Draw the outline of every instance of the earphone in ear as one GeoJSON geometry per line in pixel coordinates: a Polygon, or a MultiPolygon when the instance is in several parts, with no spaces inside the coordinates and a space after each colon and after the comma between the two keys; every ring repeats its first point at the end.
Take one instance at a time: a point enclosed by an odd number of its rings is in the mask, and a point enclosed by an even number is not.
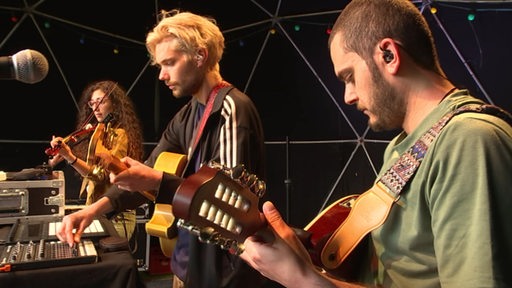
{"type": "Polygon", "coordinates": [[[384,49],[381,47],[378,48],[383,52],[383,58],[386,63],[390,63],[394,58],[394,54],[389,50],[388,49],[384,49]]]}
{"type": "Polygon", "coordinates": [[[202,55],[197,55],[195,56],[196,60],[196,61],[200,61],[204,58],[203,57],[202,55]]]}

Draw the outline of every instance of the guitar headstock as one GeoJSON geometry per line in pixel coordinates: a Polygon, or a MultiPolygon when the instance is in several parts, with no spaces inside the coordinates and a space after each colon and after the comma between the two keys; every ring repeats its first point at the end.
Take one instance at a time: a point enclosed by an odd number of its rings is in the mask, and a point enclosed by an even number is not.
{"type": "Polygon", "coordinates": [[[185,179],[177,190],[172,203],[173,213],[178,220],[178,226],[188,229],[192,233],[199,236],[200,241],[216,244],[222,248],[230,251],[235,254],[240,254],[243,250],[243,243],[245,239],[263,229],[267,226],[265,219],[260,215],[259,206],[259,200],[265,192],[266,188],[265,183],[254,175],[247,173],[243,167],[237,167],[229,169],[215,163],[211,163],[202,167],[194,174],[185,179]]]}

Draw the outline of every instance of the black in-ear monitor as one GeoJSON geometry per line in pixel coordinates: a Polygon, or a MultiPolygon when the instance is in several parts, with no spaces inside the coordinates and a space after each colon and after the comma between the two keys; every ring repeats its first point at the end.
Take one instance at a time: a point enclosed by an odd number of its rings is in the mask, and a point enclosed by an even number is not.
{"type": "Polygon", "coordinates": [[[388,49],[384,49],[381,47],[379,47],[380,49],[383,53],[383,58],[386,63],[390,63],[394,58],[394,54],[389,50],[388,49]]]}

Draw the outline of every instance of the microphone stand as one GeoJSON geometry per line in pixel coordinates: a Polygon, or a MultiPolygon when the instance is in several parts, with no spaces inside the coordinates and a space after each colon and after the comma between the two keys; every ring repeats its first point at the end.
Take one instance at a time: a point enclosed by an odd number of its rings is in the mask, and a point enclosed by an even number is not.
{"type": "Polygon", "coordinates": [[[286,209],[285,218],[287,223],[289,223],[290,219],[290,207],[291,199],[292,181],[289,176],[289,163],[290,159],[289,144],[289,138],[290,137],[286,136],[286,177],[284,181],[285,185],[286,197],[286,209]]]}

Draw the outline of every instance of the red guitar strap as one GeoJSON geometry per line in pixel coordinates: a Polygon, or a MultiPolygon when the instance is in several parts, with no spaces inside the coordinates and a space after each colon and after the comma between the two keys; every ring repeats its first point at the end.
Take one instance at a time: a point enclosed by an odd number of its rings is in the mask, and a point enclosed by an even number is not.
{"type": "MultiPolygon", "coordinates": [[[[196,133],[194,142],[192,146],[191,147],[191,153],[195,150],[203,131],[205,125],[211,113],[215,99],[218,94],[219,90],[224,87],[230,86],[229,82],[224,81],[222,81],[214,87],[210,93],[205,107],[205,110],[202,117],[197,130],[196,133]]],[[[191,154],[189,157],[190,158],[191,154]]]]}
{"type": "Polygon", "coordinates": [[[408,150],[403,154],[391,168],[387,170],[374,186],[367,191],[363,193],[357,198],[346,219],[331,236],[323,248],[321,254],[321,260],[323,265],[329,269],[334,269],[338,267],[368,233],[382,225],[386,219],[394,202],[398,201],[403,188],[415,173],[426,153],[428,148],[452,117],[463,112],[481,112],[491,114],[509,120],[511,116],[500,108],[492,105],[468,104],[450,112],[444,116],[433,126],[408,150]]]}

